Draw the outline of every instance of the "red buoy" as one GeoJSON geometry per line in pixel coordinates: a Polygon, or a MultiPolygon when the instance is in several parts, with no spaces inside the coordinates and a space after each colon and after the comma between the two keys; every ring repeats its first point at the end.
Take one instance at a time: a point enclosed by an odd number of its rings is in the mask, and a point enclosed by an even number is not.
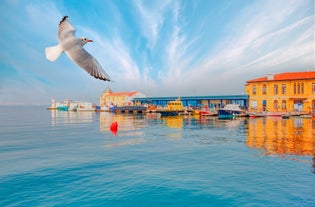
{"type": "Polygon", "coordinates": [[[118,128],[118,124],[116,121],[112,123],[110,127],[111,132],[115,135],[117,135],[118,128]]]}

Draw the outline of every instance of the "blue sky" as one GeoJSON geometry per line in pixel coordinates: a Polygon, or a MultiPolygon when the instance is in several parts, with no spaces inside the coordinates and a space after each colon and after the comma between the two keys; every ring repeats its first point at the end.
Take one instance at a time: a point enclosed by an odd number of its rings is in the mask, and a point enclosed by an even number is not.
{"type": "Polygon", "coordinates": [[[140,91],[148,96],[221,95],[243,94],[245,81],[263,76],[269,73],[315,70],[314,50],[315,46],[314,35],[314,0],[219,0],[168,0],[125,0],[57,1],[27,0],[23,1],[13,0],[3,0],[0,4],[1,45],[0,56],[0,105],[9,104],[49,104],[52,97],[60,101],[66,99],[90,101],[98,104],[99,96],[108,85],[114,91],[140,91]],[[85,45],[85,49],[96,58],[115,82],[111,83],[95,79],[69,60],[65,53],[55,62],[47,61],[44,53],[45,47],[56,45],[57,26],[63,15],[68,15],[76,30],[76,36],[91,38],[94,42],[85,45]]]}

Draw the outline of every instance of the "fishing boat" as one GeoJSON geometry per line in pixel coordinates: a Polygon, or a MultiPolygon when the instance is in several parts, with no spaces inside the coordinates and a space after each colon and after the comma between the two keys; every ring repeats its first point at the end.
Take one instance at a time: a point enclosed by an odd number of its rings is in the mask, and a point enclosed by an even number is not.
{"type": "Polygon", "coordinates": [[[161,109],[157,109],[156,112],[161,114],[161,116],[176,116],[182,114],[192,113],[193,111],[194,110],[189,110],[185,109],[181,100],[179,99],[181,98],[177,98],[177,99],[173,101],[169,101],[167,104],[166,108],[161,109]]]}
{"type": "Polygon", "coordinates": [[[230,119],[234,118],[238,116],[242,116],[246,114],[244,110],[240,108],[238,104],[227,104],[225,107],[218,110],[218,118],[221,119],[230,119]]]}

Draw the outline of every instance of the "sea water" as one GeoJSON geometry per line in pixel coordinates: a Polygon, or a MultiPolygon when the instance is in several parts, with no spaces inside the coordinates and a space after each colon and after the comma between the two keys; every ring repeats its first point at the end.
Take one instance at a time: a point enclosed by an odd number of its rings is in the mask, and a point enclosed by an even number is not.
{"type": "Polygon", "coordinates": [[[50,111],[41,106],[0,107],[0,206],[315,206],[315,176],[314,172],[315,160],[315,124],[312,119],[292,118],[288,119],[274,118],[241,118],[233,120],[220,120],[216,117],[196,117],[192,116],[170,117],[161,117],[155,114],[140,115],[128,114],[114,114],[107,112],[76,112],[50,111]],[[110,132],[110,125],[116,120],[118,124],[118,132],[110,132]]]}

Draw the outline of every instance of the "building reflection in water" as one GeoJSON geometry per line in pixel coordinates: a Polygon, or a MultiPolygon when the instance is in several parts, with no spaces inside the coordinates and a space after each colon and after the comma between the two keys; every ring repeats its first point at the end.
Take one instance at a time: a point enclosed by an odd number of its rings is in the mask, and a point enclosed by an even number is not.
{"type": "Polygon", "coordinates": [[[96,112],[89,111],[79,112],[69,111],[65,111],[51,110],[51,123],[53,126],[67,124],[71,124],[88,123],[93,121],[93,116],[95,113],[96,112]]]}
{"type": "Polygon", "coordinates": [[[272,155],[283,156],[288,155],[311,156],[315,156],[315,126],[311,119],[293,118],[288,119],[274,118],[266,118],[249,119],[248,126],[248,132],[246,141],[246,145],[252,148],[262,149],[266,155],[272,155]]]}

